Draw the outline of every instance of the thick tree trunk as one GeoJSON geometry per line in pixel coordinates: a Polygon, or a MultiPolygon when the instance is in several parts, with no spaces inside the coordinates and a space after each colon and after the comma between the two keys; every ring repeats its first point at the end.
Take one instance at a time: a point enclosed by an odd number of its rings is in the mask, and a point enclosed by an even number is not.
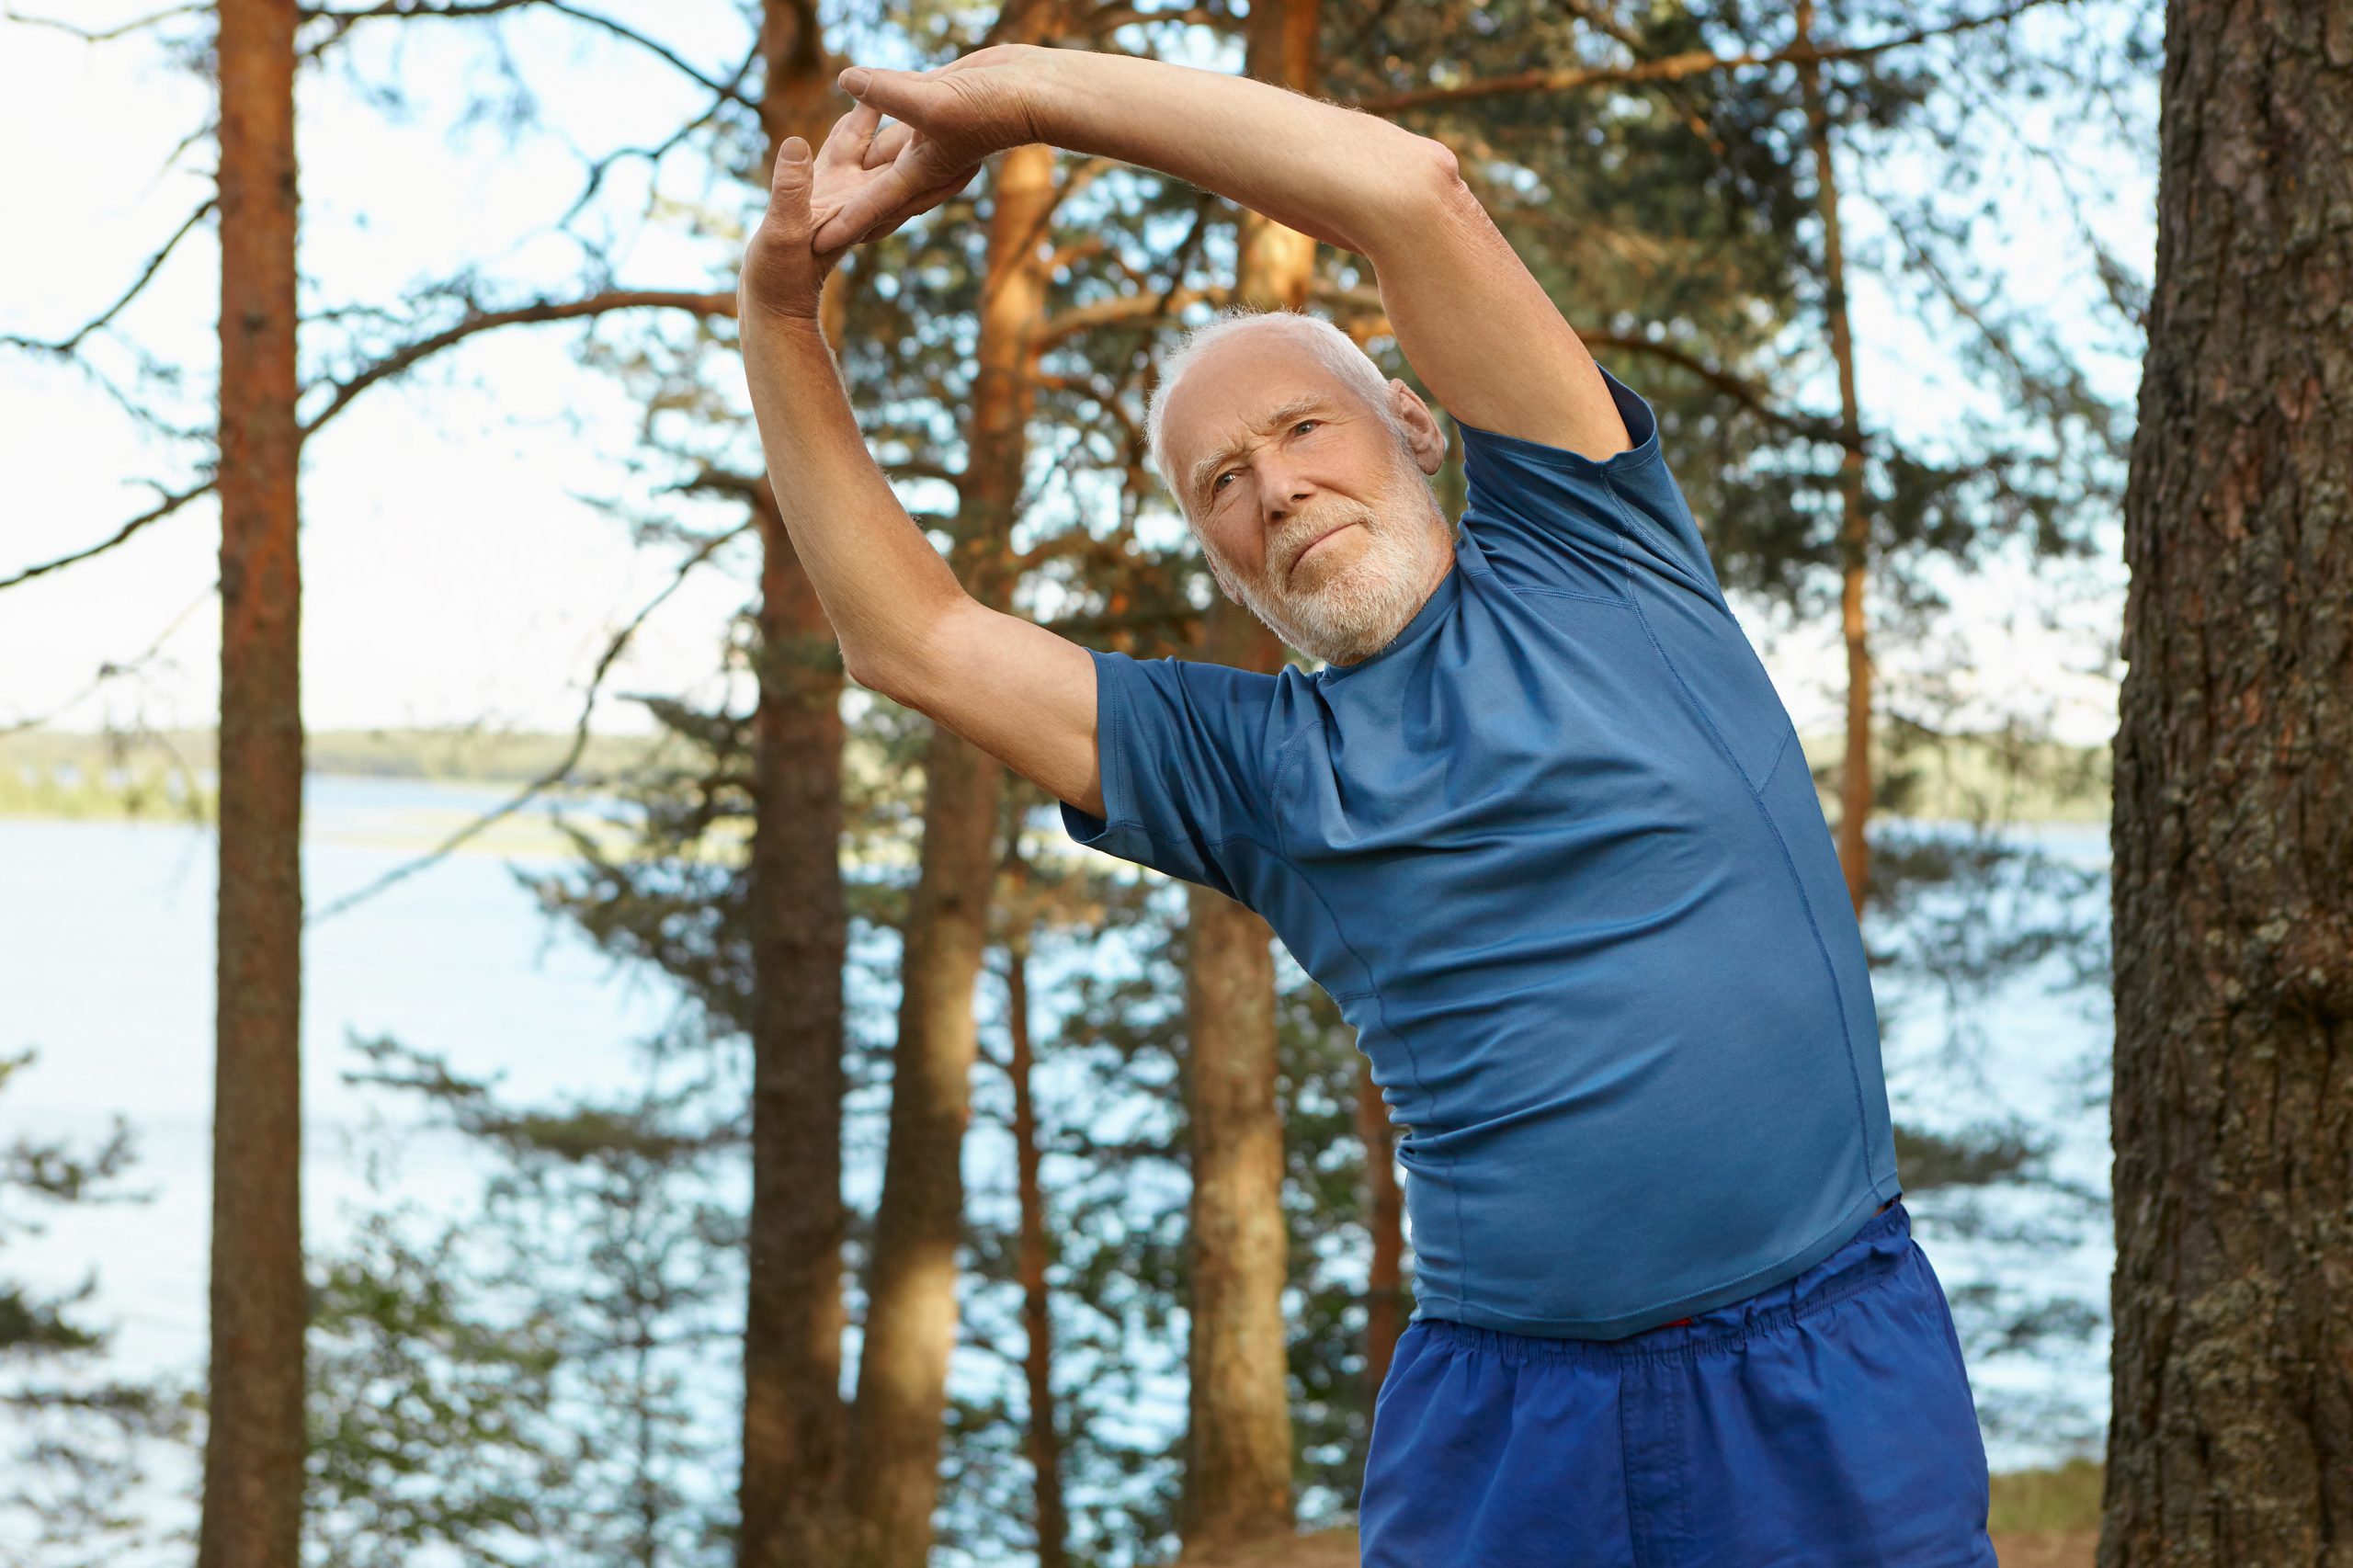
{"type": "MultiPolygon", "coordinates": [[[[753,1069],[744,1407],[737,1559],[743,1568],[781,1568],[841,1561],[848,1535],[844,1489],[848,1414],[840,1393],[846,1305],[842,1290],[847,1213],[841,1196],[846,914],[840,873],[843,672],[837,642],[765,482],[754,500],[764,550],[758,628],[761,657],[755,729],[756,822],[749,865],[753,1069]]],[[[790,133],[820,145],[830,124],[835,65],[808,10],[787,0],[767,0],[761,42],[766,67],[761,110],[768,159],[790,133]]]]}
{"type": "MultiPolygon", "coordinates": [[[[1845,759],[1841,773],[1840,859],[1853,908],[1859,917],[1866,899],[1870,872],[1867,830],[1874,795],[1871,756],[1872,676],[1863,601],[1869,571],[1870,526],[1853,348],[1843,260],[1843,238],[1831,137],[1815,63],[1809,59],[1797,66],[1808,119],[1824,249],[1824,305],[1841,399],[1840,427],[1845,446],[1841,462],[1842,623],[1848,673],[1845,759]]],[[[1796,36],[1801,48],[1812,43],[1813,6],[1808,0],[1796,6],[1796,36]]]]}
{"type": "MultiPolygon", "coordinates": [[[[1287,1281],[1288,1239],[1281,1205],[1282,1133],[1278,1107],[1272,931],[1256,914],[1208,889],[1188,888],[1190,927],[1188,1085],[1191,1149],[1188,1425],[1182,1534],[1188,1552],[1210,1551],[1292,1529],[1292,1441],[1282,1294],[1287,1281]]],[[[1247,212],[1240,233],[1236,298],[1256,308],[1302,308],[1313,278],[1316,244],[1311,237],[1247,212]]],[[[1245,69],[1250,76],[1301,91],[1314,91],[1317,76],[1315,0],[1261,0],[1249,11],[1245,69]]],[[[1220,596],[1207,616],[1207,658],[1240,667],[1272,673],[1284,660],[1280,642],[1248,612],[1220,596]]]]}
{"type": "Polygon", "coordinates": [[[2129,591],[2112,827],[2115,999],[2113,1383],[2100,1564],[2353,1564],[2353,16],[2345,6],[2177,2],[2170,8],[2163,91],[2158,244],[2147,353],[2124,513],[2129,591]]]}
{"type": "Polygon", "coordinates": [[[1025,1366],[1029,1409],[1027,1447],[1033,1467],[1038,1568],[1065,1568],[1068,1528],[1060,1467],[1061,1447],[1052,1387],[1053,1346],[1050,1295],[1045,1276],[1051,1250],[1041,1187],[1039,1134],[1031,1088],[1033,1056],[1029,1023],[1029,944],[1026,932],[1017,931],[1009,941],[1008,1001],[1019,1223],[1017,1267],[1024,1296],[1025,1366]]]}
{"type": "Polygon", "coordinates": [[[842,978],[847,924],[839,874],[842,672],[837,643],[768,496],[759,506],[763,541],[760,697],[755,722],[757,820],[751,847],[749,917],[753,970],[752,1189],[749,1220],[739,1562],[750,1568],[837,1561],[843,1549],[847,1409],[840,1396],[845,1308],[842,1274],[847,1217],[841,1195],[841,1121],[845,1095],[842,978]]]}
{"type": "MultiPolygon", "coordinates": [[[[961,1144],[969,1118],[969,1077],[976,1049],[973,989],[983,959],[995,861],[993,846],[1005,773],[1001,763],[941,725],[926,743],[925,824],[918,877],[905,935],[890,1127],[852,1426],[849,1495],[858,1535],[855,1568],[924,1568],[931,1540],[948,1370],[958,1318],[956,1251],[961,1233],[961,1144]]],[[[973,597],[1002,610],[1010,605],[1010,532],[1019,504],[1048,279],[1040,243],[1056,199],[1053,149],[1033,142],[1004,152],[996,166],[969,451],[952,563],[973,597]]]]}
{"type": "Polygon", "coordinates": [[[222,596],[214,1135],[208,1420],[198,1560],[200,1568],[293,1568],[298,1561],[303,1486],[306,1296],[301,1247],[300,1040],[303,737],[300,702],[296,258],[298,206],[293,97],[295,8],[290,0],[222,0],[218,32],[221,267],[219,473],[222,596]]]}

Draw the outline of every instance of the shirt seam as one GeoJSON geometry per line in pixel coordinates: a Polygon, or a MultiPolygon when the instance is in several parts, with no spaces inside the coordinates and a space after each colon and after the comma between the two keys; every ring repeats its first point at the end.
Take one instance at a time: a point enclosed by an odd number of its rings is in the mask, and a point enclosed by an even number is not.
{"type": "MultiPolygon", "coordinates": [[[[1342,923],[1320,888],[1300,869],[1284,846],[1271,850],[1323,911],[1336,938],[1369,981],[1367,990],[1350,994],[1369,997],[1382,1031],[1404,1047],[1415,1088],[1429,1120],[1437,1122],[1435,1094],[1428,1088],[1414,1041],[1392,1027],[1373,969],[1349,939],[1342,923]]],[[[1449,1153],[1444,1157],[1456,1226],[1455,1241],[1458,1262],[1456,1289],[1449,1297],[1458,1308],[1465,1305],[1470,1292],[1472,1273],[1467,1236],[1461,1208],[1461,1183],[1457,1174],[1458,1157],[1449,1153]]],[[[1279,810],[1269,809],[1279,845],[1283,845],[1282,815],[1279,810]]],[[[1283,748],[1287,752],[1309,733],[1304,723],[1283,748]]],[[[1418,1118],[1412,1125],[1418,1129],[1422,1120],[1418,1118]]],[[[1270,794],[1270,808],[1277,805],[1270,794]]]]}
{"type": "Polygon", "coordinates": [[[1771,762],[1762,776],[1756,789],[1760,796],[1772,780],[1795,735],[1793,724],[1787,729],[1771,762]]]}
{"type": "MultiPolygon", "coordinates": [[[[1348,937],[1331,903],[1285,849],[1247,834],[1235,834],[1206,841],[1212,851],[1235,842],[1245,843],[1284,866],[1321,909],[1337,941],[1369,981],[1374,971],[1348,937]]],[[[1417,1051],[1411,1040],[1390,1025],[1376,980],[1367,989],[1331,997],[1336,1002],[1363,996],[1371,1000],[1382,1031],[1404,1046],[1417,1093],[1434,1120],[1436,1098],[1427,1083],[1417,1051]]],[[[1461,1182],[1455,1176],[1459,1158],[1449,1153],[1444,1158],[1456,1224],[1456,1248],[1460,1261],[1457,1290],[1436,1300],[1450,1301],[1459,1308],[1467,1304],[1471,1271],[1466,1232],[1461,1210],[1461,1182]]],[[[1141,821],[1123,819],[1108,825],[1129,825],[1152,842],[1187,846],[1157,834],[1141,821]]],[[[1267,819],[1280,840],[1281,817],[1269,792],[1267,819]]],[[[1298,744],[1308,732],[1303,727],[1278,749],[1279,757],[1298,744]]]]}
{"type": "MultiPolygon", "coordinates": [[[[1839,1018],[1863,1146],[1863,1165],[1867,1179],[1877,1180],[1872,1167],[1873,1142],[1859,1078],[1853,1031],[1848,1017],[1848,1000],[1820,928],[1820,922],[1780,828],[1763,799],[1764,783],[1772,777],[1769,768],[1764,780],[1749,785],[1746,771],[1659,641],[1637,598],[1633,608],[1651,645],[1686,700],[1749,790],[1752,801],[1771,833],[1823,963],[1839,1018]]],[[[1775,757],[1776,767],[1794,732],[1793,726],[1785,735],[1775,757]]],[[[1620,540],[1621,568],[1631,573],[1620,540]]]]}
{"type": "Polygon", "coordinates": [[[1587,593],[1580,591],[1535,585],[1523,585],[1503,581],[1502,586],[1518,597],[1550,597],[1596,602],[1624,608],[1631,602],[1628,599],[1610,596],[1587,593]]]}
{"type": "Polygon", "coordinates": [[[1732,613],[1719,588],[1711,587],[1682,561],[1678,551],[1668,545],[1633,512],[1611,475],[1603,474],[1603,483],[1614,508],[1627,527],[1641,538],[1665,561],[1673,564],[1678,575],[1689,578],[1694,586],[1702,589],[1702,597],[1730,618],[1732,613]]]}

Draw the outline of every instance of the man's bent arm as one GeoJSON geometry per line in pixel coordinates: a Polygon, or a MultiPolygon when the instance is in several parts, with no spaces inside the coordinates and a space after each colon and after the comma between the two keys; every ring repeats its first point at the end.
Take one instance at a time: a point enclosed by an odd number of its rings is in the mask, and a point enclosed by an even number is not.
{"type": "Polygon", "coordinates": [[[870,686],[870,675],[912,664],[930,629],[967,597],[950,568],[900,503],[865,443],[824,334],[813,320],[747,311],[740,327],[742,358],[774,494],[790,540],[835,631],[851,677],[870,686]]]}
{"type": "Polygon", "coordinates": [[[1027,52],[1032,131],[1041,142],[1159,169],[1230,198],[1290,227],[1362,256],[1372,265],[1400,350],[1443,407],[1474,425],[1604,460],[1631,445],[1627,430],[1587,349],[1464,184],[1450,148],[1381,119],[1247,78],[1121,55],[1032,47],[1027,52]]]}
{"type": "Polygon", "coordinates": [[[1453,176],[1455,164],[1445,145],[1380,119],[1256,80],[1163,62],[1104,52],[1033,46],[1025,52],[1033,73],[1029,97],[1035,139],[1071,151],[1114,158],[1183,178],[1323,242],[1365,255],[1372,231],[1395,221],[1402,179],[1453,176]]]}
{"type": "Polygon", "coordinates": [[[1086,649],[1032,623],[973,600],[898,501],[864,443],[822,332],[812,320],[747,314],[739,339],[775,494],[793,546],[836,632],[847,673],[860,684],[926,714],[1063,800],[1099,816],[1106,809],[1096,735],[1097,695],[1093,659],[1086,649]]]}

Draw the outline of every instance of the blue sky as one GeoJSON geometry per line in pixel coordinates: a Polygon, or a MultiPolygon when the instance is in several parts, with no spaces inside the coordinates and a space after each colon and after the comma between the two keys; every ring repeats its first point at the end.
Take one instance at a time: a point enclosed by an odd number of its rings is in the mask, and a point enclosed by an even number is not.
{"type": "MultiPolygon", "coordinates": [[[[574,363],[566,325],[493,333],[363,398],[312,442],[304,465],[304,714],[312,728],[483,722],[494,728],[569,726],[605,641],[670,580],[675,551],[637,547],[603,499],[666,509],[708,528],[733,520],[723,507],[656,503],[634,465],[640,410],[620,383],[574,363]]],[[[304,308],[396,303],[405,290],[472,262],[499,294],[577,292],[581,247],[548,229],[577,194],[586,157],[658,140],[701,108],[706,95],[642,51],[556,17],[517,17],[501,30],[548,131],[455,124],[465,89],[494,86],[483,28],[389,22],[354,33],[349,55],[369,83],[398,83],[408,108],[388,113],[339,72],[305,74],[300,86],[304,308]]],[[[171,153],[210,115],[210,89],[139,38],[93,45],[50,28],[0,23],[0,137],[15,154],[0,169],[0,332],[55,338],[107,306],[210,190],[210,142],[171,153]]],[[[0,595],[0,727],[40,714],[62,728],[209,723],[217,691],[216,510],[207,499],[103,557],[0,595]],[[100,682],[100,665],[135,659],[163,636],[154,658],[100,682]]],[[[96,541],[191,474],[199,449],[144,436],[88,376],[39,357],[0,350],[0,456],[11,479],[0,521],[0,576],[96,541]]],[[[2123,572],[2112,559],[2065,582],[2001,568],[1949,587],[1960,608],[1949,650],[1881,649],[1883,682],[1932,657],[1960,656],[1986,722],[2004,710],[2045,708],[2068,739],[2101,741],[2113,730],[2115,666],[2103,647],[2120,611],[2123,572]],[[2043,602],[2064,605],[2058,632],[2038,626],[2043,602]]],[[[643,160],[625,162],[575,229],[611,244],[626,284],[730,289],[743,226],[757,215],[745,191],[698,157],[673,153],[653,179],[643,160]]],[[[1865,419],[1926,436],[1972,401],[1933,323],[1865,284],[1855,299],[1865,419]]],[[[752,557],[738,551],[699,573],[652,618],[606,688],[721,696],[718,658],[731,616],[751,597],[752,557]]],[[[208,426],[218,286],[216,234],[209,225],[191,234],[117,325],[152,358],[190,368],[188,385],[163,401],[177,423],[208,426]]],[[[2045,305],[2067,330],[2093,285],[2033,165],[2020,162],[1998,261],[2016,298],[2045,305]]],[[[1759,607],[1737,606],[1802,728],[1835,726],[1844,687],[1836,625],[1791,626],[1759,607]]],[[[2132,149],[2092,149],[2101,232],[2144,274],[2153,245],[2153,167],[2132,149]]],[[[744,44],[732,5],[682,3],[614,8],[714,75],[727,74],[744,44]]],[[[133,358],[119,341],[99,339],[88,355],[119,387],[137,386],[133,358]]],[[[644,729],[641,710],[608,694],[595,718],[601,730],[644,729]]],[[[1869,200],[1846,204],[1851,247],[1883,239],[1869,200]]],[[[54,4],[86,27],[146,14],[145,7],[54,4]]],[[[2093,367],[2109,391],[2130,395],[2139,368],[2115,356],[2093,367]]],[[[742,412],[745,462],[755,436],[731,360],[721,388],[742,412]]],[[[332,343],[323,330],[304,338],[306,376],[332,343]]],[[[1886,161],[1870,177],[1902,183],[1907,166],[1886,161]]]]}

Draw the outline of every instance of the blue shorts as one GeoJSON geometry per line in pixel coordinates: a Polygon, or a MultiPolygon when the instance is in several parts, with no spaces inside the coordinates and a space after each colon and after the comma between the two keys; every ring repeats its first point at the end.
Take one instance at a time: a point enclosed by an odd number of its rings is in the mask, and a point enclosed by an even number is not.
{"type": "Polygon", "coordinates": [[[1521,1336],[1441,1319],[1416,1319],[1404,1331],[1377,1400],[1358,1516],[1363,1568],[1997,1568],[1986,1525],[1990,1500],[1987,1461],[1949,1304],[1898,1199],[1828,1256],[1789,1281],[1684,1321],[1611,1340],[1521,1336]]]}

